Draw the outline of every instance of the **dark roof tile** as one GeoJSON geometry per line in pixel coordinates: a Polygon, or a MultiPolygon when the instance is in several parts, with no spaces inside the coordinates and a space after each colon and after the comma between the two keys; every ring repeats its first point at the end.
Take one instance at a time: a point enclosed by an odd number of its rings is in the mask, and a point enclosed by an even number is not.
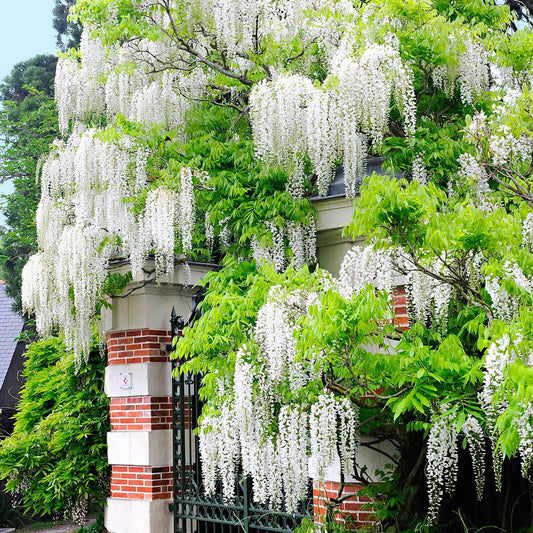
{"type": "Polygon", "coordinates": [[[14,339],[21,333],[23,326],[23,319],[17,314],[11,311],[12,300],[6,294],[4,285],[0,283],[0,389],[3,387],[4,380],[10,365],[17,344],[14,339]]]}

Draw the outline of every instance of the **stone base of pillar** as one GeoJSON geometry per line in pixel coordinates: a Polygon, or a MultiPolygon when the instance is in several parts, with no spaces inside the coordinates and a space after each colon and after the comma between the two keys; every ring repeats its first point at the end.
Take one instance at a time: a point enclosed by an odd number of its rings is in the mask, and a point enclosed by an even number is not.
{"type": "Polygon", "coordinates": [[[105,527],[109,533],[145,533],[149,532],[160,533],[172,533],[173,529],[173,516],[169,509],[169,504],[172,500],[162,500],[152,501],[108,498],[105,513],[105,527]]]}

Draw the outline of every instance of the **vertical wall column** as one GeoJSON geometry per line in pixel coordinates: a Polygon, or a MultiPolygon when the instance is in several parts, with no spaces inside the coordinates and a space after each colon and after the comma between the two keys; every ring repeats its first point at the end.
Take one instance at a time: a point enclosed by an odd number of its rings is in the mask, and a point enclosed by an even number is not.
{"type": "MultiPolygon", "coordinates": [[[[169,325],[171,309],[175,306],[176,313],[187,318],[192,310],[192,296],[196,292],[192,285],[198,282],[211,267],[207,265],[191,265],[189,272],[178,266],[172,283],[157,284],[149,279],[130,285],[125,290],[126,297],[112,299],[113,310],[105,312],[104,325],[107,332],[108,364],[105,381],[106,392],[110,400],[110,414],[112,430],[108,434],[108,458],[111,468],[111,490],[105,513],[105,525],[109,533],[171,533],[173,529],[173,515],[168,509],[173,497],[172,385],[172,369],[167,347],[171,339],[169,325]]],[[[118,269],[127,269],[127,265],[117,265],[118,269]]],[[[146,272],[153,271],[148,264],[146,272]]]]}
{"type": "MultiPolygon", "coordinates": [[[[313,481],[313,510],[315,523],[322,524],[326,516],[329,504],[340,497],[343,501],[335,510],[335,517],[336,521],[345,525],[347,529],[355,530],[375,524],[376,519],[372,505],[372,500],[361,492],[364,486],[346,475],[344,485],[341,484],[340,461],[327,470],[326,477],[327,481],[313,481]],[[338,492],[342,485],[342,492],[338,492]]],[[[364,447],[364,442],[369,438],[364,436],[361,440],[363,445],[359,450],[357,458],[359,466],[366,466],[371,482],[379,484],[379,477],[375,472],[386,470],[387,456],[378,453],[379,448],[390,457],[398,452],[391,443],[387,441],[373,445],[374,451],[364,447]]],[[[404,285],[398,285],[393,292],[393,303],[395,318],[394,324],[402,330],[409,329],[409,323],[407,293],[404,285]]],[[[313,466],[311,462],[311,474],[313,474],[313,466]]]]}
{"type": "Polygon", "coordinates": [[[395,325],[404,331],[409,329],[409,321],[408,308],[407,293],[406,289],[404,285],[398,285],[393,292],[393,303],[395,318],[395,325]]]}
{"type": "Polygon", "coordinates": [[[138,329],[112,332],[107,335],[108,355],[108,367],[106,373],[106,391],[110,399],[110,415],[112,430],[108,435],[108,459],[111,466],[111,491],[106,512],[106,527],[110,533],[160,531],[164,533],[172,531],[172,518],[168,510],[168,503],[172,501],[173,487],[171,369],[166,347],[170,340],[170,332],[165,330],[138,329]]]}

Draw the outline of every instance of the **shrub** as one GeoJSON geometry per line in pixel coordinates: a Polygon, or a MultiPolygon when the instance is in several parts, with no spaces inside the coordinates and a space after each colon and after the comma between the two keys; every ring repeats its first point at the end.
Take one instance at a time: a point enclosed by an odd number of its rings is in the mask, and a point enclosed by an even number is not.
{"type": "Polygon", "coordinates": [[[63,342],[57,337],[31,344],[27,352],[27,360],[24,374],[26,381],[16,416],[14,434],[0,443],[0,478],[7,479],[7,490],[12,493],[15,501],[34,515],[47,514],[63,514],[66,519],[73,519],[79,522],[85,517],[90,502],[103,503],[107,492],[109,473],[106,451],[106,434],[110,427],[108,401],[104,393],[104,362],[96,349],[90,352],[87,364],[76,370],[73,354],[67,354],[63,342]]]}

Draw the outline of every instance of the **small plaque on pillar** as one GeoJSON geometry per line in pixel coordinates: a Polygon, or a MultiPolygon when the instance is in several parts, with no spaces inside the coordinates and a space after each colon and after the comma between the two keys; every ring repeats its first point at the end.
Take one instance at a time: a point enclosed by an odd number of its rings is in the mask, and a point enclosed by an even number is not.
{"type": "Polygon", "coordinates": [[[132,387],[132,374],[130,373],[120,373],[120,388],[123,389],[131,389],[132,387]]]}

